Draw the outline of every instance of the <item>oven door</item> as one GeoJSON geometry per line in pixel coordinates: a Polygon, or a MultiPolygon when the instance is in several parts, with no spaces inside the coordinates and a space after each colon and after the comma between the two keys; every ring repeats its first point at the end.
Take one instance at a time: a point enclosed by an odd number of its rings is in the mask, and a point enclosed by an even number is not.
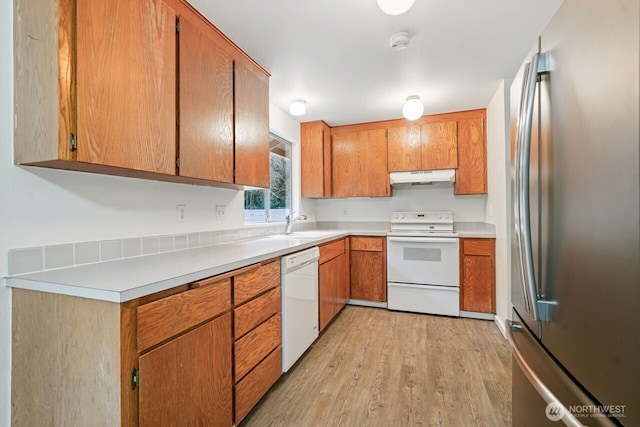
{"type": "Polygon", "coordinates": [[[423,237],[387,236],[387,276],[389,282],[409,284],[419,284],[449,286],[459,287],[459,239],[447,237],[423,237]]]}

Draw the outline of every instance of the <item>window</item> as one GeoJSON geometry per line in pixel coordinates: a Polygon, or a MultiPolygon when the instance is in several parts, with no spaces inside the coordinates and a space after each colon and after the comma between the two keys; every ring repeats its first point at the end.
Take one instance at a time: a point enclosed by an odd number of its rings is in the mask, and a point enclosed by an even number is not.
{"type": "Polygon", "coordinates": [[[251,187],[245,187],[244,197],[245,219],[245,224],[250,224],[272,222],[285,222],[285,217],[291,213],[291,143],[280,138],[270,133],[270,189],[259,189],[251,187]]]}

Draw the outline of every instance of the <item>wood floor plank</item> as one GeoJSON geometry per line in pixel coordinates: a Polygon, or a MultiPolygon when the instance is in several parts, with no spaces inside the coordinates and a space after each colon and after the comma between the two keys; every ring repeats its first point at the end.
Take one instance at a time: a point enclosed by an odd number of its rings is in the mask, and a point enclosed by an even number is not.
{"type": "Polygon", "coordinates": [[[438,426],[511,426],[511,360],[509,347],[493,322],[388,311],[383,309],[347,306],[289,373],[284,375],[244,420],[239,427],[261,427],[265,426],[296,427],[370,426],[375,427],[438,426]]]}

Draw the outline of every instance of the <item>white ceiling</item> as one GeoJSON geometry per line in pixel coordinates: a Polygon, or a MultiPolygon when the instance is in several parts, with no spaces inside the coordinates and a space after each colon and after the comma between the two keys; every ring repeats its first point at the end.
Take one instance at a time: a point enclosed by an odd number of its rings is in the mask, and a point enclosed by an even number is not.
{"type": "Polygon", "coordinates": [[[302,98],[307,101],[307,114],[295,120],[306,121],[321,119],[333,126],[337,125],[400,118],[405,97],[415,94],[420,96],[425,106],[425,114],[430,114],[486,107],[502,79],[511,79],[536,41],[537,37],[563,0],[418,0],[408,12],[399,16],[387,16],[378,7],[375,0],[190,0],[193,5],[230,38],[272,74],[270,82],[270,101],[286,113],[291,99],[302,98]],[[408,31],[411,39],[409,49],[394,52],[389,46],[389,36],[399,31],[408,31]]]}

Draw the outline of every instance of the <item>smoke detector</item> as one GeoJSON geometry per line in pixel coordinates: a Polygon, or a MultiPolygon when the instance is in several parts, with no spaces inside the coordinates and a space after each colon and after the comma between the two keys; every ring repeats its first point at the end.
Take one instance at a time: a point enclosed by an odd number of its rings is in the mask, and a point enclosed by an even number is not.
{"type": "Polygon", "coordinates": [[[409,39],[409,32],[399,32],[394,34],[390,38],[390,47],[394,50],[402,50],[406,49],[409,45],[410,40],[409,39]]]}

